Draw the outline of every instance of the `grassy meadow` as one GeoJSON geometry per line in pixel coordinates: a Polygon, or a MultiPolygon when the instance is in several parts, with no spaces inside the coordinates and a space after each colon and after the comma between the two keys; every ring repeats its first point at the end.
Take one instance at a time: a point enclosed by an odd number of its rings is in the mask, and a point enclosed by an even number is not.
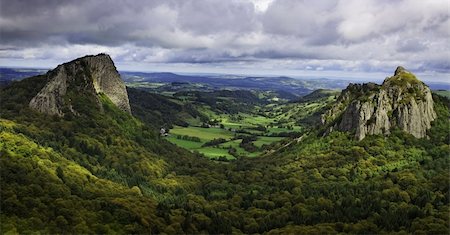
{"type": "Polygon", "coordinates": [[[136,82],[133,87],[137,87],[142,89],[153,90],[153,95],[146,95],[130,89],[136,105],[135,110],[145,111],[137,114],[152,112],[161,119],[151,118],[143,114],[142,119],[147,120],[148,124],[162,127],[169,130],[169,135],[165,138],[170,142],[193,152],[198,152],[211,159],[229,160],[241,157],[256,157],[266,154],[268,146],[287,138],[296,137],[305,132],[311,127],[305,118],[309,118],[322,109],[334,99],[332,95],[307,101],[288,100],[278,97],[275,92],[259,91],[237,90],[199,91],[195,84],[182,84],[182,86],[173,86],[169,84],[156,83],[152,84],[144,84],[136,82]],[[149,106],[144,102],[138,103],[142,100],[152,100],[153,105],[149,106]]]}
{"type": "MultiPolygon", "coordinates": [[[[236,149],[236,153],[240,156],[249,157],[256,157],[263,153],[262,146],[265,145],[269,145],[283,139],[282,137],[257,136],[257,140],[253,142],[255,146],[261,149],[261,150],[253,152],[249,152],[238,145],[243,141],[240,139],[236,139],[237,133],[226,128],[222,129],[219,127],[215,127],[205,128],[193,126],[185,127],[175,126],[170,132],[167,140],[179,146],[190,150],[199,152],[207,157],[216,159],[224,156],[227,159],[233,159],[236,157],[229,153],[229,149],[232,148],[236,149]],[[227,141],[216,146],[211,146],[205,147],[204,144],[214,139],[218,139],[222,138],[227,141]],[[199,142],[177,138],[179,136],[197,137],[201,140],[199,142]]],[[[230,125],[230,127],[238,126],[237,125],[230,125]]]]}

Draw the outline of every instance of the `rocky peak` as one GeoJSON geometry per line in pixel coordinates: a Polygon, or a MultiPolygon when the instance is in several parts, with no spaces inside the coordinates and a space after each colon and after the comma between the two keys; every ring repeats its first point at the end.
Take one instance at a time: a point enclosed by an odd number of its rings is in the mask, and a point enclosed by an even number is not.
{"type": "Polygon", "coordinates": [[[48,82],[43,88],[30,102],[29,107],[35,110],[52,115],[64,116],[64,113],[69,111],[77,115],[77,110],[74,108],[73,101],[83,96],[92,100],[98,104],[101,109],[100,95],[103,94],[107,97],[120,109],[126,112],[131,113],[127,92],[124,84],[110,56],[106,54],[100,54],[95,56],[86,56],[60,65],[46,74],[48,82]]]}
{"type": "Polygon", "coordinates": [[[407,72],[409,73],[409,71],[407,71],[404,67],[400,66],[398,66],[395,71],[394,74],[394,76],[396,76],[400,74],[401,73],[407,72]]]}
{"type": "Polygon", "coordinates": [[[394,87],[396,86],[399,88],[409,87],[417,85],[420,85],[425,86],[425,84],[416,78],[416,76],[412,73],[403,68],[403,67],[399,66],[395,71],[394,76],[386,78],[384,82],[383,81],[383,86],[390,86],[394,87]]]}
{"type": "Polygon", "coordinates": [[[389,134],[391,129],[397,127],[413,135],[418,138],[422,138],[426,136],[426,131],[431,127],[431,123],[436,117],[434,106],[430,89],[422,82],[417,79],[414,74],[399,66],[395,71],[394,76],[387,78],[381,86],[373,83],[361,84],[351,84],[343,91],[333,107],[322,116],[322,122],[329,125],[328,131],[338,130],[355,132],[355,137],[361,141],[366,135],[379,134],[389,134]]]}

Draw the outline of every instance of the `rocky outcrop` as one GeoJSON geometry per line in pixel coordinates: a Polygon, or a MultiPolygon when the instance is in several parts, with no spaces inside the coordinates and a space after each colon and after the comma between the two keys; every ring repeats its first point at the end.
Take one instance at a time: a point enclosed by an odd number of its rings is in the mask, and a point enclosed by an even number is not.
{"type": "Polygon", "coordinates": [[[373,83],[363,84],[351,84],[342,92],[335,105],[322,116],[322,123],[329,126],[328,132],[335,130],[344,131],[354,131],[356,139],[360,140],[364,138],[368,135],[380,134],[389,135],[391,129],[397,127],[409,133],[418,138],[422,138],[426,136],[426,132],[431,126],[431,122],[436,118],[436,114],[434,110],[434,104],[430,89],[422,82],[417,79],[413,74],[401,67],[397,67],[394,76],[387,78],[381,86],[373,83]]]}
{"type": "Polygon", "coordinates": [[[29,107],[40,112],[52,115],[64,116],[64,113],[69,111],[77,115],[77,111],[73,107],[71,101],[78,95],[91,95],[100,106],[100,101],[99,94],[104,94],[120,109],[126,112],[131,113],[127,92],[125,86],[118,73],[114,64],[109,55],[104,54],[100,54],[95,56],[86,56],[58,66],[54,70],[50,71],[46,74],[48,83],[43,88],[29,103],[29,107]]]}

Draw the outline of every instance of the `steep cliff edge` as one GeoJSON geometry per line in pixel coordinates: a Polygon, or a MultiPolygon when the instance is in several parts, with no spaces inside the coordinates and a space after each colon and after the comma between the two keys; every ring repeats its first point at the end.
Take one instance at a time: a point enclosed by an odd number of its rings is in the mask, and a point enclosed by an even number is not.
{"type": "Polygon", "coordinates": [[[322,124],[329,125],[328,132],[335,130],[344,131],[354,131],[356,139],[360,140],[364,138],[368,135],[379,134],[389,134],[391,129],[397,127],[411,134],[417,138],[422,138],[426,136],[426,131],[431,127],[431,123],[436,117],[431,91],[425,84],[417,79],[413,74],[401,67],[397,67],[394,76],[387,78],[381,86],[373,83],[361,84],[351,84],[343,91],[333,107],[322,116],[322,124]]]}
{"type": "Polygon", "coordinates": [[[50,71],[46,74],[48,82],[30,102],[29,107],[40,112],[52,115],[64,116],[65,112],[71,112],[77,115],[77,111],[74,107],[73,101],[82,95],[95,102],[101,107],[99,94],[104,94],[120,109],[126,112],[131,113],[127,92],[125,86],[118,73],[114,64],[109,55],[104,54],[100,54],[95,56],[86,56],[58,66],[54,70],[50,71]]]}

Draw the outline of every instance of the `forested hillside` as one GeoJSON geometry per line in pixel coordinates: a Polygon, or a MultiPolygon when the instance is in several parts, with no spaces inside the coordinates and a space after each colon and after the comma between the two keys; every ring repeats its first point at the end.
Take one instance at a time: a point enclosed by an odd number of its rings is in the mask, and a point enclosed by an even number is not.
{"type": "Polygon", "coordinates": [[[135,117],[137,117],[149,126],[157,129],[162,127],[167,128],[172,128],[174,125],[185,126],[189,125],[188,120],[197,119],[202,120],[206,122],[208,119],[198,111],[190,104],[181,103],[177,100],[172,100],[162,95],[156,94],[133,88],[127,88],[130,100],[130,104],[132,108],[132,112],[135,117]]]}
{"type": "MultiPolygon", "coordinates": [[[[433,94],[434,106],[437,116],[428,132],[429,138],[418,139],[398,129],[387,136],[371,135],[358,142],[351,133],[335,131],[324,136],[325,128],[313,130],[299,138],[287,139],[284,146],[278,146],[273,153],[257,158],[238,158],[227,163],[215,162],[177,147],[159,136],[156,129],[146,124],[154,120],[163,120],[151,113],[143,121],[117,108],[107,96],[99,93],[101,108],[89,99],[79,99],[78,115],[51,116],[31,110],[28,104],[47,81],[44,75],[16,82],[0,91],[0,106],[1,232],[14,234],[33,233],[120,233],[166,233],[170,234],[195,233],[266,233],[277,234],[398,233],[447,234],[449,230],[449,114],[449,99],[433,94]]],[[[130,97],[131,107],[146,107],[130,97]]],[[[151,95],[161,105],[176,106],[160,99],[151,95]]],[[[181,112],[186,112],[182,106],[177,106],[181,112]]]]}

